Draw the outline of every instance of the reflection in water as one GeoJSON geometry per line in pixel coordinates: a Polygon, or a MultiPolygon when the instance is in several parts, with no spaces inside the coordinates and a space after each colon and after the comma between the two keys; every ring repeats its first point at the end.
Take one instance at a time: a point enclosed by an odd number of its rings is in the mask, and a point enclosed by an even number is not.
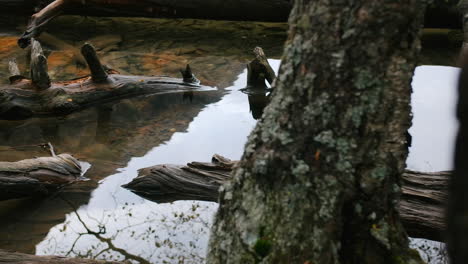
{"type": "MultiPolygon", "coordinates": [[[[422,66],[416,68],[412,83],[413,89],[412,100],[413,120],[413,124],[409,131],[412,136],[412,143],[407,161],[407,167],[413,170],[426,171],[430,172],[448,170],[452,170],[453,152],[453,148],[458,124],[455,115],[457,92],[457,81],[460,68],[436,66],[422,66]]],[[[411,246],[419,250],[424,260],[430,264],[441,264],[448,263],[444,244],[438,242],[421,239],[411,239],[411,246]]]]}
{"type": "Polygon", "coordinates": [[[242,92],[248,95],[248,99],[249,103],[250,111],[252,113],[252,117],[256,120],[260,119],[263,113],[263,111],[266,106],[269,102],[269,95],[271,91],[271,89],[265,86],[261,87],[249,87],[241,89],[242,92]]]}
{"type": "MultiPolygon", "coordinates": [[[[145,200],[122,188],[120,186],[137,176],[137,169],[163,163],[183,164],[194,160],[209,161],[213,153],[218,153],[233,159],[239,159],[248,135],[256,123],[249,113],[250,108],[245,96],[239,89],[246,85],[246,71],[243,72],[221,101],[208,105],[190,124],[186,133],[176,132],[167,143],[152,150],[140,158],[132,158],[125,168],[119,170],[119,172],[104,179],[93,193],[89,203],[68,214],[65,221],[52,228],[45,239],[36,246],[36,254],[45,255],[51,254],[115,260],[131,260],[142,263],[203,263],[213,214],[217,207],[217,203],[188,201],[180,201],[169,204],[158,204],[145,200]]],[[[270,64],[277,69],[279,65],[279,60],[270,60],[270,64]]],[[[182,95],[187,99],[193,95],[182,95]]]]}
{"type": "MultiPolygon", "coordinates": [[[[181,163],[193,160],[209,159],[214,152],[220,151],[227,156],[238,157],[248,134],[255,122],[249,115],[247,101],[244,94],[233,90],[245,85],[245,80],[240,80],[222,102],[217,104],[245,67],[245,63],[252,59],[251,50],[258,45],[263,47],[270,56],[280,57],[286,33],[286,24],[185,20],[102,18],[65,17],[54,20],[49,26],[47,34],[40,37],[48,59],[51,78],[55,80],[67,79],[88,74],[88,70],[80,65],[79,47],[86,38],[96,46],[103,63],[118,70],[123,74],[164,75],[180,77],[179,70],[189,63],[197,76],[203,84],[220,88],[218,92],[192,93],[139,97],[88,109],[60,118],[34,119],[22,121],[0,121],[0,160],[11,161],[37,156],[50,155],[36,145],[51,141],[58,153],[69,152],[93,165],[86,175],[90,181],[68,186],[57,195],[42,200],[32,199],[8,201],[0,203],[0,248],[29,253],[33,253],[52,227],[66,223],[67,219],[76,225],[81,225],[69,204],[77,208],[81,218],[91,231],[99,232],[99,224],[93,224],[81,210],[88,207],[89,216],[100,215],[103,207],[124,224],[132,221],[126,213],[117,214],[117,209],[130,200],[146,215],[149,210],[170,210],[160,207],[151,209],[151,205],[137,206],[146,202],[127,193],[120,193],[120,185],[135,177],[137,169],[163,162],[181,163]],[[146,154],[155,147],[160,150],[159,154],[146,154]],[[91,192],[98,186],[102,187],[92,194],[94,198],[90,200],[91,192]]],[[[0,27],[12,27],[0,30],[12,33],[0,36],[0,84],[7,83],[7,67],[9,58],[16,57],[20,65],[27,65],[29,57],[25,51],[17,47],[16,40],[19,32],[11,19],[2,17],[10,23],[1,23],[0,27]]],[[[49,253],[66,254],[74,239],[69,233],[72,229],[67,228],[67,239],[59,236],[64,242],[58,244],[58,250],[49,249],[49,253]]],[[[87,254],[86,240],[89,235],[83,235],[77,242],[71,255],[87,254]]],[[[120,234],[114,243],[114,247],[123,248],[131,254],[140,254],[121,246],[122,242],[128,239],[120,234]]],[[[112,228],[106,226],[106,234],[100,234],[108,239],[112,228]]],[[[107,258],[108,252],[103,252],[98,258],[107,258]]],[[[188,231],[191,237],[199,237],[196,233],[188,231]]],[[[28,69],[21,69],[24,75],[28,75],[28,69]]],[[[37,253],[47,252],[38,247],[37,253]]],[[[141,254],[146,258],[153,258],[149,255],[141,254]]],[[[172,209],[178,212],[180,206],[172,209]]]]}
{"type": "Polygon", "coordinates": [[[458,125],[455,114],[457,92],[456,88],[459,71],[459,68],[452,67],[432,66],[417,67],[415,73],[413,80],[413,85],[414,91],[412,95],[413,119],[413,124],[409,131],[412,136],[412,145],[407,162],[408,169],[422,171],[440,171],[452,169],[453,153],[453,148],[455,141],[455,137],[458,125]]]}
{"type": "MultiPolygon", "coordinates": [[[[119,186],[135,177],[139,168],[162,163],[183,164],[193,160],[208,161],[213,153],[218,153],[233,159],[239,158],[243,150],[243,143],[256,122],[249,115],[245,95],[236,89],[245,85],[245,74],[242,74],[228,93],[220,102],[208,105],[191,123],[186,133],[175,133],[167,143],[152,150],[142,157],[133,159],[118,173],[104,179],[93,193],[91,199],[87,205],[79,207],[74,213],[68,214],[64,222],[53,227],[45,239],[36,246],[36,254],[51,254],[120,260],[125,259],[143,263],[147,262],[156,263],[202,263],[205,255],[209,229],[217,204],[207,202],[180,201],[169,204],[157,204],[140,198],[119,186]]],[[[448,68],[418,67],[413,85],[415,99],[420,98],[426,91],[428,83],[433,83],[431,79],[420,79],[420,74],[429,73],[432,77],[443,73],[448,68]]],[[[437,259],[436,251],[442,249],[438,243],[413,238],[412,246],[430,253],[433,261],[437,259]]],[[[419,118],[423,113],[417,100],[413,100],[415,120],[413,129],[420,126],[437,133],[431,128],[439,125],[419,118]]],[[[413,144],[407,166],[416,166],[421,160],[414,157],[419,144],[413,144]]],[[[447,90],[437,89],[435,97],[454,91],[454,86],[447,86],[447,90]]],[[[415,142],[419,134],[412,133],[415,142]]],[[[451,114],[447,112],[446,120],[450,120],[451,114]]],[[[445,142],[452,139],[444,138],[445,142]]],[[[440,154],[446,153],[435,151],[440,154]]]]}
{"type": "MultiPolygon", "coordinates": [[[[258,45],[263,47],[269,55],[280,55],[286,27],[269,24],[246,24],[217,22],[221,30],[210,29],[210,22],[189,20],[98,19],[81,18],[65,30],[59,24],[76,19],[63,17],[51,24],[48,32],[69,43],[59,48],[45,44],[46,51],[50,52],[49,67],[53,78],[60,79],[86,74],[87,70],[73,63],[80,40],[90,38],[95,45],[102,48],[99,52],[104,62],[126,74],[165,75],[178,76],[178,70],[188,62],[204,84],[230,89],[221,101],[222,92],[205,94],[189,93],[130,99],[73,114],[62,119],[33,119],[25,121],[0,122],[0,160],[16,160],[45,154],[33,146],[50,141],[61,152],[70,152],[94,165],[87,174],[91,181],[67,187],[58,195],[41,201],[31,200],[18,200],[5,202],[0,205],[0,248],[29,252],[107,259],[127,259],[133,262],[170,263],[202,263],[205,255],[209,229],[216,207],[216,203],[181,201],[170,204],[156,204],[140,198],[120,186],[135,177],[140,168],[162,163],[183,164],[193,160],[208,161],[215,152],[233,159],[239,159],[247,137],[268,101],[267,94],[246,95],[237,90],[246,84],[245,72],[231,87],[234,78],[251,58],[251,48],[258,45]],[[104,40],[95,39],[96,35],[108,35],[104,40]],[[114,27],[119,27],[119,33],[110,32],[114,27]],[[101,44],[110,39],[114,40],[112,44],[101,44]]],[[[429,171],[451,168],[451,146],[456,125],[450,107],[454,106],[453,92],[456,68],[420,67],[416,70],[413,86],[415,92],[413,98],[414,124],[410,131],[413,136],[413,143],[408,160],[408,168],[429,171]]],[[[21,65],[26,65],[27,55],[16,46],[16,36],[0,36],[0,82],[6,82],[6,61],[15,56],[21,65]]],[[[273,68],[278,68],[279,61],[269,60],[273,68]]],[[[418,246],[423,244],[418,240],[413,240],[418,246]]]]}
{"type": "Polygon", "coordinates": [[[249,94],[248,97],[249,104],[250,110],[252,114],[252,117],[257,120],[258,119],[262,116],[264,108],[269,102],[269,98],[266,91],[263,92],[254,94],[249,94]]]}

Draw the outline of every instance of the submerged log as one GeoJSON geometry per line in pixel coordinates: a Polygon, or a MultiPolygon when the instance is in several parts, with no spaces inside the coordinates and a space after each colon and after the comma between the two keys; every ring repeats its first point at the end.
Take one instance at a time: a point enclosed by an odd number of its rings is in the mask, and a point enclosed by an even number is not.
{"type": "Polygon", "coordinates": [[[4,200],[27,197],[41,195],[47,195],[65,185],[77,181],[81,177],[82,169],[80,163],[72,156],[68,154],[62,154],[49,157],[41,157],[32,159],[28,159],[15,162],[0,162],[0,201],[4,200]]]}
{"type": "MultiPolygon", "coordinates": [[[[192,78],[179,79],[167,77],[129,76],[119,74],[114,70],[104,70],[91,44],[84,44],[82,52],[91,70],[91,75],[68,81],[53,82],[48,84],[48,76],[44,70],[48,67],[42,60],[46,59],[41,55],[36,56],[41,66],[31,63],[32,79],[18,78],[8,86],[0,87],[0,119],[11,120],[26,119],[35,116],[65,115],[78,110],[98,104],[146,94],[156,94],[191,91],[211,90],[210,88],[199,85],[199,82],[190,71],[192,78]]],[[[34,49],[39,50],[40,46],[39,42],[34,41],[34,49]]]]}
{"type": "MultiPolygon", "coordinates": [[[[158,165],[139,170],[139,175],[129,183],[122,186],[146,199],[160,203],[182,200],[197,200],[218,202],[218,191],[221,185],[231,178],[230,174],[237,161],[231,161],[219,155],[214,155],[211,163],[193,162],[189,163],[185,166],[175,165],[158,165]]],[[[429,239],[439,241],[443,241],[444,219],[444,206],[446,199],[446,189],[449,172],[425,173],[410,171],[406,171],[403,175],[402,197],[399,208],[402,221],[409,236],[429,239]]]]}
{"type": "Polygon", "coordinates": [[[0,263],[19,264],[114,264],[125,263],[123,262],[109,261],[97,260],[85,259],[73,258],[69,258],[58,256],[39,256],[21,253],[15,252],[10,252],[0,249],[0,263]]]}

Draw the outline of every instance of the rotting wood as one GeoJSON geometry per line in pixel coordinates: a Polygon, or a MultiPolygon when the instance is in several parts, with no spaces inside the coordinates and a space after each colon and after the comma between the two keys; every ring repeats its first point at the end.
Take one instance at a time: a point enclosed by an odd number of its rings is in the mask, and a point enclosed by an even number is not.
{"type": "MultiPolygon", "coordinates": [[[[231,178],[230,174],[237,162],[225,158],[219,155],[214,155],[211,163],[197,162],[190,162],[186,166],[176,165],[157,165],[139,170],[139,175],[130,182],[122,186],[147,199],[158,203],[171,202],[179,200],[197,200],[218,202],[218,191],[221,185],[231,178]]],[[[407,231],[410,236],[429,239],[439,241],[443,241],[444,221],[444,207],[447,195],[446,191],[448,178],[451,172],[424,173],[406,170],[403,176],[402,197],[399,208],[402,221],[407,231]]]]}
{"type": "Polygon", "coordinates": [[[58,256],[39,256],[27,254],[16,252],[11,252],[0,249],[0,263],[19,264],[110,264],[129,263],[127,262],[122,262],[98,260],[86,259],[74,258],[70,258],[58,256]]]}
{"type": "MultiPolygon", "coordinates": [[[[67,81],[53,82],[47,85],[48,76],[42,69],[47,67],[43,60],[38,68],[31,62],[32,80],[24,78],[16,80],[11,84],[0,88],[0,119],[11,120],[18,120],[25,119],[36,116],[65,115],[81,109],[103,103],[146,94],[156,94],[180,92],[213,90],[214,88],[202,86],[192,73],[188,65],[192,78],[179,79],[167,77],[132,76],[120,75],[114,70],[104,70],[98,59],[93,47],[86,43],[82,49],[91,70],[91,75],[67,81]]],[[[37,50],[35,58],[46,58],[39,54],[41,49],[39,42],[33,40],[33,49],[37,50]]]]}
{"type": "Polygon", "coordinates": [[[63,186],[79,180],[81,176],[82,170],[80,163],[72,156],[68,154],[61,154],[50,157],[41,157],[32,159],[28,159],[15,162],[0,162],[0,201],[4,200],[27,197],[40,195],[41,196],[50,194],[63,186]]]}

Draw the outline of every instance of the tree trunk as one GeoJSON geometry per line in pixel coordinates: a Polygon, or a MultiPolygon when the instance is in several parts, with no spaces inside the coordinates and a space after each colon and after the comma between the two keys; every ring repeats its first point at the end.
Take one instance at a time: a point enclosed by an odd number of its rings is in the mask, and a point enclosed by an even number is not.
{"type": "Polygon", "coordinates": [[[16,162],[0,162],[0,201],[4,200],[34,196],[39,195],[47,195],[65,185],[76,181],[80,178],[82,170],[80,164],[75,158],[68,154],[61,154],[51,157],[43,157],[23,160],[16,162]]]}
{"type": "MultiPolygon", "coordinates": [[[[461,65],[462,69],[460,75],[458,83],[458,92],[457,117],[459,121],[459,128],[456,140],[455,152],[454,171],[449,184],[449,198],[447,212],[447,226],[448,234],[447,238],[449,255],[451,264],[459,264],[466,263],[468,256],[468,189],[468,163],[466,162],[468,155],[468,63],[468,53],[466,49],[461,58],[461,65]]],[[[464,16],[466,26],[468,26],[468,12],[464,16]]],[[[465,41],[467,36],[465,31],[465,41]]],[[[465,46],[468,44],[465,42],[465,46]]]]}
{"type": "Polygon", "coordinates": [[[421,27],[424,7],[419,1],[348,0],[344,1],[295,1],[289,20],[289,36],[271,102],[250,137],[238,168],[233,171],[233,181],[224,186],[220,194],[220,205],[212,231],[207,263],[421,263],[420,256],[408,247],[408,240],[396,209],[401,191],[401,175],[404,170],[407,153],[405,134],[410,125],[410,84],[419,48],[418,34],[421,27]]]}
{"type": "Polygon", "coordinates": [[[210,88],[201,86],[196,78],[190,73],[193,78],[189,79],[185,78],[181,79],[166,77],[128,76],[118,74],[115,70],[106,70],[101,64],[91,44],[85,44],[82,49],[82,53],[91,71],[91,75],[71,80],[51,83],[47,73],[47,61],[41,53],[39,42],[33,39],[33,47],[36,52],[32,52],[34,58],[43,58],[35,63],[31,62],[32,80],[22,77],[14,66],[14,61],[10,61],[11,69],[10,85],[0,88],[0,119],[9,120],[18,120],[25,119],[35,116],[65,115],[78,110],[103,103],[146,94],[157,94],[192,91],[213,90],[210,88]]]}
{"type": "MultiPolygon", "coordinates": [[[[172,202],[179,200],[197,200],[217,202],[219,195],[219,187],[231,179],[231,172],[239,161],[231,161],[219,155],[214,155],[211,163],[195,162],[189,163],[185,166],[177,165],[157,165],[139,170],[139,175],[130,182],[122,186],[146,199],[159,203],[172,202]]],[[[410,171],[406,171],[403,175],[402,198],[399,209],[403,224],[411,237],[429,239],[437,241],[444,241],[444,206],[446,202],[448,178],[451,172],[444,172],[426,173],[410,171]]]]}
{"type": "Polygon", "coordinates": [[[73,258],[68,258],[57,256],[38,256],[21,253],[15,252],[8,252],[0,249],[0,263],[19,264],[114,264],[125,263],[125,262],[107,261],[73,258]]]}

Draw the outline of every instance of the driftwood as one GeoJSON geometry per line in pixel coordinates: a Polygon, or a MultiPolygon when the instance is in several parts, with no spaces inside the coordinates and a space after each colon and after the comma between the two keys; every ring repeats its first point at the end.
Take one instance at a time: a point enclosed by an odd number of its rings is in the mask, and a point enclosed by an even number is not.
{"type": "Polygon", "coordinates": [[[187,166],[173,165],[159,165],[139,170],[139,176],[129,183],[121,186],[149,200],[157,202],[171,202],[179,200],[189,200],[218,201],[218,190],[221,184],[230,179],[230,173],[236,162],[231,161],[219,155],[214,155],[212,159],[212,163],[192,162],[187,164],[187,166]]]}
{"type": "MultiPolygon", "coordinates": [[[[223,183],[231,178],[230,174],[237,161],[231,161],[219,155],[214,155],[211,163],[193,162],[189,163],[185,166],[175,165],[159,165],[139,170],[139,176],[129,183],[121,186],[147,199],[159,203],[180,200],[198,200],[218,202],[218,189],[223,183]]],[[[426,173],[407,171],[403,175],[402,199],[400,205],[400,213],[404,225],[410,236],[442,241],[443,239],[442,233],[444,229],[443,210],[446,199],[446,189],[449,172],[426,173]]]]}
{"type": "Polygon", "coordinates": [[[15,162],[0,162],[0,201],[10,199],[27,197],[39,195],[46,195],[67,184],[77,181],[81,177],[82,169],[80,164],[75,158],[68,154],[62,154],[49,157],[41,157],[32,159],[28,159],[15,162]]]}
{"type": "Polygon", "coordinates": [[[109,264],[128,263],[126,262],[107,261],[86,259],[72,258],[68,258],[57,256],[38,256],[27,254],[15,252],[11,252],[5,251],[0,249],[0,263],[17,264],[109,264]]]}
{"type": "Polygon", "coordinates": [[[0,119],[12,120],[25,119],[35,116],[64,115],[84,108],[102,103],[145,94],[156,94],[191,91],[209,90],[208,87],[200,86],[198,81],[192,73],[189,66],[183,72],[183,79],[166,77],[129,76],[119,74],[114,70],[106,69],[101,64],[92,45],[86,43],[82,48],[82,53],[91,71],[91,75],[69,81],[51,82],[47,72],[47,61],[42,52],[39,42],[33,39],[31,58],[31,79],[27,79],[19,74],[18,68],[12,60],[10,64],[11,74],[10,85],[0,88],[0,119]]]}

